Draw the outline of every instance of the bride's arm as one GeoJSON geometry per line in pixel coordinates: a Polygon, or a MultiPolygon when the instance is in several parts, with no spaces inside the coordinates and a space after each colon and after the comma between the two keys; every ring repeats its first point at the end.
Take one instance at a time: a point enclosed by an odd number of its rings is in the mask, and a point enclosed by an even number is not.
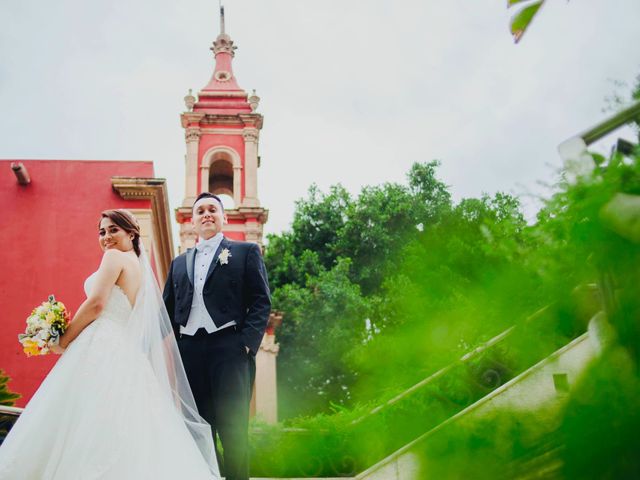
{"type": "Polygon", "coordinates": [[[65,348],[92,322],[100,315],[109,297],[110,293],[122,271],[124,265],[122,257],[123,253],[114,249],[105,251],[101,264],[97,272],[92,289],[87,298],[80,306],[69,325],[66,331],[60,338],[59,344],[61,348],[65,348]]]}

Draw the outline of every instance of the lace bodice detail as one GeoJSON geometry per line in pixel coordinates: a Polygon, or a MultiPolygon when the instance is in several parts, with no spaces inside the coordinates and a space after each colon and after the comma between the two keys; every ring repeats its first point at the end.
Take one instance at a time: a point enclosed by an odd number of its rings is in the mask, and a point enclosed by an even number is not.
{"type": "MultiPolygon", "coordinates": [[[[127,320],[132,310],[132,307],[126,294],[119,285],[114,285],[111,292],[105,307],[99,317],[108,318],[123,322],[127,320]]],[[[88,296],[95,280],[96,271],[85,280],[84,286],[85,294],[88,296]]]]}

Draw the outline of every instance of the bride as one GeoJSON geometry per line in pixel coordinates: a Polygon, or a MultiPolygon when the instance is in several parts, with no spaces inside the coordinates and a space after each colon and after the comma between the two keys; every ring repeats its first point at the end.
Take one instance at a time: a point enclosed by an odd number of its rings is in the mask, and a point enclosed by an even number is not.
{"type": "Polygon", "coordinates": [[[62,355],[27,406],[0,448],[0,480],[11,480],[170,479],[208,480],[220,478],[214,451],[211,428],[198,414],[181,362],[172,328],[149,262],[140,240],[139,226],[133,215],[124,210],[109,210],[102,213],[99,225],[99,243],[104,252],[100,267],[85,282],[86,299],[81,305],[55,350],[62,355]]]}

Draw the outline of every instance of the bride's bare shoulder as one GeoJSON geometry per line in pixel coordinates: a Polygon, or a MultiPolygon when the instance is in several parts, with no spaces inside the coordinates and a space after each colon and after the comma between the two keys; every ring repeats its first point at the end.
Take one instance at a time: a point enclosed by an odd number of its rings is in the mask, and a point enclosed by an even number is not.
{"type": "Polygon", "coordinates": [[[107,262],[112,264],[115,263],[121,263],[125,261],[126,257],[126,253],[116,249],[108,249],[104,251],[102,259],[103,263],[107,262]]]}
{"type": "Polygon", "coordinates": [[[102,259],[101,267],[126,269],[134,271],[139,269],[139,264],[138,257],[127,252],[125,252],[115,249],[109,249],[104,252],[102,259]]]}

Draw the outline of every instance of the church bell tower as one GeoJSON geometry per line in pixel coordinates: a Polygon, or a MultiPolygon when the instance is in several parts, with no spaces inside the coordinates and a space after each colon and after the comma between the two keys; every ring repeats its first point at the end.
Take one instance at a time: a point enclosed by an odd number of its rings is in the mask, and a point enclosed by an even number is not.
{"type": "MultiPolygon", "coordinates": [[[[239,85],[231,67],[236,48],[233,41],[225,31],[224,7],[220,7],[220,33],[211,47],[215,58],[215,68],[210,81],[197,94],[197,98],[190,92],[185,98],[186,111],[181,114],[181,124],[185,130],[186,152],[185,158],[186,168],[185,196],[180,207],[176,209],[176,218],[180,226],[180,252],[194,246],[198,238],[191,223],[192,206],[198,194],[206,191],[223,196],[228,223],[223,228],[224,235],[231,239],[262,244],[263,226],[268,218],[268,211],[261,206],[258,198],[257,173],[261,161],[258,154],[259,134],[263,124],[263,116],[256,112],[260,99],[254,92],[250,97],[239,85]]],[[[263,341],[256,356],[256,375],[251,405],[251,415],[258,414],[269,423],[277,423],[276,357],[280,348],[275,339],[275,330],[280,324],[282,316],[272,311],[263,341]]]]}
{"type": "Polygon", "coordinates": [[[176,211],[176,218],[180,226],[180,246],[181,252],[194,245],[197,239],[191,223],[191,207],[198,194],[205,191],[224,196],[228,223],[223,230],[224,235],[232,239],[262,243],[263,226],[268,218],[268,210],[261,207],[258,197],[257,176],[260,159],[258,154],[259,134],[263,124],[263,116],[256,112],[260,99],[254,92],[250,97],[238,84],[232,68],[236,47],[232,39],[225,31],[224,7],[220,8],[220,33],[211,47],[215,58],[215,68],[210,81],[197,94],[197,98],[190,92],[185,98],[186,111],[181,114],[181,123],[185,130],[186,152],[185,158],[186,168],[185,196],[181,206],[176,211]]]}

